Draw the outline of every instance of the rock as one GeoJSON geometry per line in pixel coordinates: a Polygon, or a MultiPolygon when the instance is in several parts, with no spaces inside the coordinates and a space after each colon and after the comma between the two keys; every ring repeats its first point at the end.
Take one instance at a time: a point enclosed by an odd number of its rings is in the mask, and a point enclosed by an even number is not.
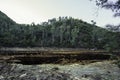
{"type": "Polygon", "coordinates": [[[24,77],[28,74],[25,73],[25,74],[20,75],[20,78],[24,77]]]}
{"type": "Polygon", "coordinates": [[[83,65],[77,64],[63,65],[49,64],[33,65],[25,65],[19,64],[21,65],[15,64],[0,63],[0,80],[106,80],[104,79],[111,80],[120,80],[120,74],[119,76],[120,70],[120,68],[117,67],[117,65],[113,64],[108,61],[103,61],[105,62],[99,62],[83,65]]]}
{"type": "Polygon", "coordinates": [[[1,74],[0,79],[0,80],[4,79],[4,78],[1,74]]]}
{"type": "Polygon", "coordinates": [[[60,69],[57,67],[55,67],[50,70],[56,71],[60,69]]]}

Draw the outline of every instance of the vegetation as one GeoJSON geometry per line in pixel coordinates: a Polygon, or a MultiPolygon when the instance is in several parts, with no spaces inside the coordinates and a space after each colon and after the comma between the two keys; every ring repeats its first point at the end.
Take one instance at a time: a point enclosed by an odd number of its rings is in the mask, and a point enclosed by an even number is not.
{"type": "MultiPolygon", "coordinates": [[[[104,8],[108,10],[110,10],[115,14],[112,16],[116,17],[120,17],[120,0],[94,0],[96,1],[96,5],[102,8],[104,8]]],[[[109,30],[114,31],[118,34],[116,36],[116,38],[112,38],[113,40],[112,44],[113,42],[114,44],[113,43],[110,47],[106,47],[110,49],[109,50],[111,53],[114,49],[114,48],[118,46],[119,48],[119,43],[116,42],[116,39],[118,42],[120,35],[120,24],[114,25],[108,24],[110,25],[105,26],[108,27],[109,30]],[[115,40],[115,44],[114,42],[115,40]],[[117,32],[118,32],[119,33],[117,33],[117,32]]],[[[117,62],[116,63],[120,69],[120,60],[118,56],[114,56],[112,57],[117,58],[117,62]]]]}
{"type": "Polygon", "coordinates": [[[106,29],[102,28],[99,27],[94,24],[90,24],[79,19],[75,19],[71,17],[64,17],[54,18],[50,20],[47,21],[49,22],[44,22],[40,24],[35,25],[34,23],[30,24],[18,24],[5,15],[4,13],[0,12],[0,46],[3,47],[63,47],[80,48],[84,48],[89,49],[93,48],[100,49],[107,49],[109,50],[114,49],[118,49],[116,48],[120,47],[120,35],[119,37],[120,32],[111,31],[106,29]]]}
{"type": "MultiPolygon", "coordinates": [[[[110,10],[115,14],[112,16],[116,17],[120,17],[120,0],[95,0],[96,1],[96,5],[99,7],[103,8],[107,10],[110,10]]],[[[108,24],[110,25],[105,26],[108,27],[109,27],[109,29],[117,31],[120,31],[120,24],[114,25],[108,24]]],[[[90,0],[92,1],[94,0],[92,0],[90,0]]]]}
{"type": "Polygon", "coordinates": [[[104,8],[111,10],[114,12],[114,16],[116,17],[120,16],[120,0],[94,0],[96,1],[96,5],[101,7],[104,8]]]}

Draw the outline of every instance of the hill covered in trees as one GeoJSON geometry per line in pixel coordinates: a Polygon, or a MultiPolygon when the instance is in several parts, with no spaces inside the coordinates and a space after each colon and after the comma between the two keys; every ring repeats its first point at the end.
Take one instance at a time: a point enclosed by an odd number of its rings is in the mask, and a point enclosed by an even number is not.
{"type": "Polygon", "coordinates": [[[75,19],[71,17],[64,17],[54,18],[40,24],[35,25],[34,23],[30,24],[18,24],[11,19],[6,15],[4,13],[0,12],[0,47],[63,47],[80,48],[84,48],[88,49],[93,48],[101,49],[112,48],[116,49],[120,47],[120,33],[118,32],[113,32],[108,30],[83,21],[79,19],[75,19]]]}

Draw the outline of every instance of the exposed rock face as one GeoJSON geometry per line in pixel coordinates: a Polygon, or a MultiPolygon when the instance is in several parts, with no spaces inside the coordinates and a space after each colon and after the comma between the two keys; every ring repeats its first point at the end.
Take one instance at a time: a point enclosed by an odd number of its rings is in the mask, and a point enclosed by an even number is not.
{"type": "Polygon", "coordinates": [[[30,65],[14,64],[0,63],[0,80],[120,80],[120,74],[119,76],[120,70],[120,68],[116,67],[118,66],[114,64],[110,61],[102,61],[104,62],[99,62],[88,64],[82,65],[77,63],[71,64],[62,65],[54,64],[48,64],[34,65],[30,65]]]}

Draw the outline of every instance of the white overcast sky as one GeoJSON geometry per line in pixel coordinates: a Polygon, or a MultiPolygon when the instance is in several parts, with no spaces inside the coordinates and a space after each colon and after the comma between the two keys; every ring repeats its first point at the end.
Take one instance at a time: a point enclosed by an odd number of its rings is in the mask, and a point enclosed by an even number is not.
{"type": "Polygon", "coordinates": [[[120,22],[120,17],[118,18],[113,18],[113,14],[112,12],[107,10],[101,9],[98,10],[98,7],[96,7],[94,2],[90,2],[89,0],[0,0],[0,10],[6,14],[11,18],[18,23],[25,24],[31,24],[32,22],[39,23],[44,22],[42,21],[47,21],[48,19],[57,18],[60,16],[70,16],[72,17],[81,19],[90,23],[91,20],[95,20],[99,26],[103,27],[107,24],[111,23],[112,24],[119,24],[120,22]]]}

